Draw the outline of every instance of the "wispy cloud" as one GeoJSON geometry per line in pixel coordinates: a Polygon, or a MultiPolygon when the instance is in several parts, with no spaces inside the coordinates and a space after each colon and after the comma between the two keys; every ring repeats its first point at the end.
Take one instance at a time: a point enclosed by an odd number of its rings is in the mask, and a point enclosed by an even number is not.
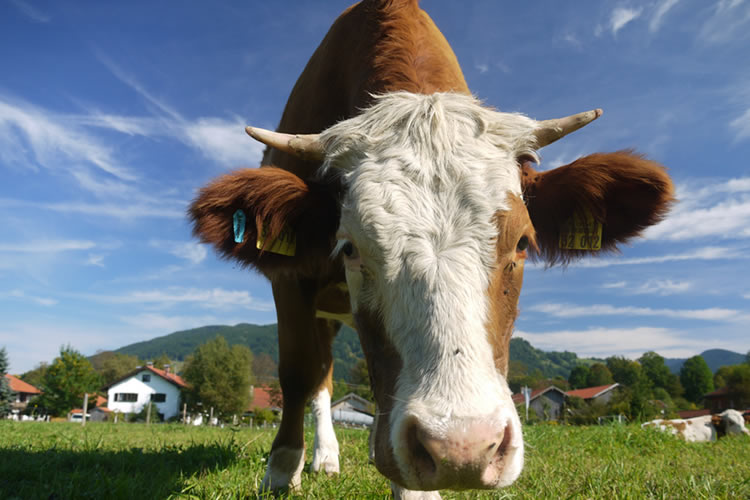
{"type": "Polygon", "coordinates": [[[729,343],[724,343],[714,338],[703,340],[696,340],[685,337],[681,332],[666,328],[644,327],[634,328],[595,328],[583,330],[568,330],[537,332],[517,331],[513,334],[525,339],[541,350],[565,350],[576,352],[579,356],[604,358],[614,355],[622,355],[633,359],[638,357],[649,349],[668,357],[685,357],[694,355],[706,349],[720,347],[729,348],[734,347],[729,343]]]}
{"type": "Polygon", "coordinates": [[[699,36],[702,40],[709,44],[735,43],[750,37],[750,30],[747,28],[750,24],[750,4],[744,0],[719,0],[715,5],[715,9],[712,15],[708,17],[700,31],[699,36]]]}
{"type": "Polygon", "coordinates": [[[681,282],[677,282],[670,280],[650,280],[631,290],[633,294],[654,294],[664,296],[688,292],[692,287],[692,283],[683,281],[681,282]]]}
{"type": "Polygon", "coordinates": [[[750,139],[750,109],[747,109],[742,115],[735,119],[730,122],[729,127],[734,131],[736,140],[750,139]]]}
{"type": "Polygon", "coordinates": [[[51,19],[51,16],[45,13],[36,7],[32,6],[28,2],[21,0],[10,0],[10,3],[14,5],[19,11],[29,19],[35,22],[40,23],[49,23],[51,19]]]}
{"type": "Polygon", "coordinates": [[[179,315],[172,316],[154,313],[145,313],[129,316],[123,316],[119,317],[120,321],[126,324],[137,328],[142,331],[153,332],[157,332],[163,334],[214,324],[235,324],[241,321],[229,321],[225,318],[220,318],[210,315],[197,316],[179,315]]]}
{"type": "Polygon", "coordinates": [[[207,254],[206,246],[198,243],[192,242],[166,241],[162,240],[152,240],[149,244],[153,247],[167,252],[175,256],[189,261],[191,264],[196,265],[203,261],[206,258],[207,254]]]}
{"type": "Polygon", "coordinates": [[[726,181],[711,183],[700,187],[678,186],[677,197],[680,201],[669,216],[661,223],[648,229],[644,234],[648,239],[680,241],[711,237],[715,239],[739,239],[750,238],[750,178],[744,177],[726,181]]]}
{"type": "Polygon", "coordinates": [[[84,297],[94,301],[117,304],[144,304],[164,308],[171,307],[177,304],[195,304],[203,308],[216,309],[225,309],[238,308],[256,311],[272,311],[274,307],[272,303],[257,300],[244,290],[237,291],[220,289],[222,288],[205,289],[174,287],[170,287],[166,289],[158,289],[134,291],[120,295],[93,295],[84,297]]]}
{"type": "Polygon", "coordinates": [[[4,293],[0,293],[0,297],[4,297],[20,299],[29,301],[39,305],[45,306],[49,307],[58,304],[58,300],[50,298],[37,296],[28,294],[22,290],[15,289],[9,292],[4,293]]]}
{"type": "Polygon", "coordinates": [[[659,30],[665,17],[670,10],[680,1],[678,0],[661,0],[657,6],[653,16],[649,23],[649,31],[653,33],[659,30]]]}
{"type": "Polygon", "coordinates": [[[690,319],[710,321],[724,321],[735,320],[742,316],[742,312],[737,310],[721,308],[695,309],[658,309],[628,306],[622,307],[600,304],[585,306],[578,306],[569,304],[553,303],[531,305],[525,309],[529,311],[538,312],[561,318],[589,317],[598,316],[635,316],[658,317],[681,319],[690,319]]]}
{"type": "Polygon", "coordinates": [[[620,282],[606,283],[602,285],[601,284],[601,288],[608,289],[621,289],[626,287],[627,286],[627,282],[623,281],[618,281],[620,282]]]}
{"type": "Polygon", "coordinates": [[[105,267],[104,262],[105,255],[95,254],[89,254],[88,259],[86,262],[86,265],[99,267],[103,268],[105,267]]]}
{"type": "MultiPolygon", "coordinates": [[[[708,260],[743,259],[748,257],[746,250],[741,248],[725,247],[703,247],[678,253],[655,256],[626,258],[592,258],[584,259],[570,263],[569,267],[596,268],[603,268],[615,266],[658,264],[670,262],[677,262],[695,260],[708,260]]],[[[527,269],[546,269],[544,262],[533,262],[525,264],[527,269]]]]}
{"type": "Polygon", "coordinates": [[[0,252],[17,253],[37,253],[52,254],[69,251],[89,250],[97,246],[94,242],[83,240],[36,240],[17,243],[0,243],[0,252]]]}
{"type": "Polygon", "coordinates": [[[613,10],[610,20],[610,29],[615,37],[619,31],[632,21],[638,18],[641,15],[643,8],[634,9],[621,7],[618,7],[613,10]]]}

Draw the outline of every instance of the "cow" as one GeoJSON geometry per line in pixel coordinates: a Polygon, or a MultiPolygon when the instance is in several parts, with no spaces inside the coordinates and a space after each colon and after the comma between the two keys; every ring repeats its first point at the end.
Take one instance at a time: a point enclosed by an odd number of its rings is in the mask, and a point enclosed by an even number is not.
{"type": "Polygon", "coordinates": [[[730,408],[719,414],[707,415],[686,419],[657,419],[642,424],[641,428],[652,428],[671,433],[689,442],[705,442],[714,441],[726,435],[750,435],[750,431],[745,426],[745,421],[741,413],[730,408]]]}
{"type": "Polygon", "coordinates": [[[339,473],[339,449],[330,418],[332,383],[331,343],[341,323],[351,324],[358,331],[378,409],[373,441],[375,465],[389,480],[396,498],[439,498],[439,489],[493,489],[511,485],[521,472],[524,458],[521,426],[507,383],[509,348],[527,256],[552,264],[612,250],[664,218],[673,200],[673,185],[664,167],[632,151],[592,154],[551,170],[538,169],[538,150],[601,116],[601,109],[545,121],[492,109],[471,95],[452,48],[416,0],[364,0],[339,15],[292,89],[276,133],[248,126],[246,132],[267,145],[260,168],[241,169],[221,176],[200,190],[189,209],[194,234],[224,257],[259,271],[270,280],[278,318],[279,374],[285,407],[260,490],[280,492],[299,489],[304,461],[303,416],[308,399],[317,420],[311,471],[339,473]]]}

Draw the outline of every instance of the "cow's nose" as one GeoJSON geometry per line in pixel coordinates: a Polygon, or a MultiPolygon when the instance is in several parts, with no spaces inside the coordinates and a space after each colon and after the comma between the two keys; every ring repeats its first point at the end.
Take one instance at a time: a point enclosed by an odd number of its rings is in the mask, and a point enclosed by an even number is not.
{"type": "Polygon", "coordinates": [[[448,430],[437,432],[429,430],[415,419],[410,422],[410,427],[407,431],[407,441],[412,469],[419,483],[426,489],[461,489],[496,488],[504,468],[508,461],[507,456],[511,450],[512,426],[509,421],[503,422],[481,419],[466,419],[453,423],[448,430]]]}

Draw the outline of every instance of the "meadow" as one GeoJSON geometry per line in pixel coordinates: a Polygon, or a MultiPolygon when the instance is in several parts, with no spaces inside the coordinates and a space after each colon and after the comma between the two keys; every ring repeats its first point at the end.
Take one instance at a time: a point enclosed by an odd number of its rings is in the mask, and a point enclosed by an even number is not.
{"type": "MultiPolygon", "coordinates": [[[[0,421],[0,499],[217,499],[255,498],[275,430],[191,427],[174,424],[153,425],[96,423],[80,424],[0,421]]],[[[443,492],[443,498],[543,499],[582,498],[667,498],[671,499],[750,498],[750,439],[743,436],[726,438],[714,443],[684,443],[673,437],[632,425],[587,427],[537,425],[524,427],[527,446],[525,471],[513,487],[493,492],[443,492]]],[[[336,429],[342,452],[340,477],[333,478],[304,472],[302,493],[289,498],[322,499],[359,498],[390,498],[389,484],[367,460],[367,431],[350,429],[336,429]]],[[[312,428],[306,430],[308,443],[312,443],[312,428]]],[[[307,463],[312,459],[308,448],[307,463]]]]}

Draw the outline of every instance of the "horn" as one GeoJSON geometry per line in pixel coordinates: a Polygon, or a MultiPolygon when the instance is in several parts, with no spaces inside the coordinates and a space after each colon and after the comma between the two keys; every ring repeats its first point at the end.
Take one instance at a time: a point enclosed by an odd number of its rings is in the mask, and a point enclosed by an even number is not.
{"type": "Polygon", "coordinates": [[[586,125],[601,116],[604,112],[600,109],[588,111],[568,116],[563,118],[540,121],[539,126],[534,132],[536,139],[536,148],[540,149],[560,139],[566,135],[586,125]]]}
{"type": "Polygon", "coordinates": [[[247,126],[245,129],[248,135],[260,142],[284,152],[288,153],[308,161],[322,161],[325,155],[322,145],[319,140],[319,134],[289,134],[271,131],[259,128],[247,126]]]}

